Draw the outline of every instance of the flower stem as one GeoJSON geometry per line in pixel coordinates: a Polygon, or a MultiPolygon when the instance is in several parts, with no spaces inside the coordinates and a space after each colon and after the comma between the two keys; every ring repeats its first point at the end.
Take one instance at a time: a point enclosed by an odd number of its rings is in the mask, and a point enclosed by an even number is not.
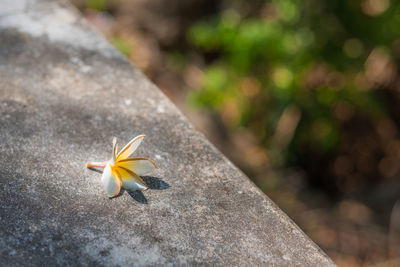
{"type": "Polygon", "coordinates": [[[86,162],[86,167],[89,168],[102,168],[104,169],[107,163],[108,162],[88,162],[87,164],[86,162]]]}

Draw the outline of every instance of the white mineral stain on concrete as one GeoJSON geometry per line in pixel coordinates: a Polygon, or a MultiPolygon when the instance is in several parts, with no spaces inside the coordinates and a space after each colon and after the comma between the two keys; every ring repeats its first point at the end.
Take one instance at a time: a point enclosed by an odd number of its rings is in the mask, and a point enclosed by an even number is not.
{"type": "Polygon", "coordinates": [[[156,246],[146,247],[140,243],[142,243],[140,238],[127,239],[124,243],[116,243],[108,239],[101,237],[99,238],[94,238],[95,242],[90,242],[86,244],[85,251],[86,253],[96,259],[101,258],[103,262],[111,265],[114,263],[118,262],[124,265],[129,265],[156,264],[161,264],[164,260],[161,255],[160,249],[156,246]],[[135,262],[131,261],[135,258],[135,262]]]}
{"type": "Polygon", "coordinates": [[[132,100],[130,99],[125,99],[124,101],[125,105],[129,106],[130,104],[131,106],[132,100]]]}
{"type": "Polygon", "coordinates": [[[46,12],[46,10],[34,10],[30,8],[30,5],[37,1],[21,1],[5,0],[6,3],[1,2],[0,9],[0,29],[10,29],[14,28],[20,32],[31,35],[33,37],[46,37],[52,42],[61,42],[76,47],[94,51],[95,50],[100,52],[107,57],[112,57],[118,55],[110,44],[103,39],[97,37],[98,34],[94,31],[90,32],[76,25],[79,16],[69,9],[67,9],[57,5],[53,12],[46,12]]]}
{"type": "Polygon", "coordinates": [[[79,58],[75,57],[71,57],[70,59],[72,63],[73,63],[77,65],[78,65],[79,69],[82,73],[86,73],[90,71],[92,68],[91,66],[87,65],[82,61],[79,58]]]}
{"type": "Polygon", "coordinates": [[[157,110],[155,110],[159,113],[164,113],[165,111],[164,105],[163,107],[161,104],[157,106],[157,110]]]}
{"type": "Polygon", "coordinates": [[[27,4],[27,1],[22,0],[18,1],[12,0],[3,0],[1,1],[0,10],[0,16],[8,15],[9,14],[18,12],[22,12],[25,8],[27,4]]]}

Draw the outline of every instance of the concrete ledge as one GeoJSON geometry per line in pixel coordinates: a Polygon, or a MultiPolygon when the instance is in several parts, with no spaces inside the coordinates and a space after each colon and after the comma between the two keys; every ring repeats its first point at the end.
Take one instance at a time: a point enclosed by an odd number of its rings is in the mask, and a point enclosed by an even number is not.
{"type": "Polygon", "coordinates": [[[199,133],[192,126],[163,94],[97,33],[91,29],[68,3],[61,1],[31,0],[8,0],[0,6],[0,196],[0,259],[1,265],[133,265],[178,264],[334,266],[332,261],[262,192],[199,133]],[[100,174],[84,168],[88,160],[106,160],[110,156],[112,136],[117,136],[122,144],[141,133],[148,135],[138,150],[137,155],[150,157],[157,162],[158,168],[152,177],[144,177],[151,189],[144,192],[126,192],[112,200],[106,196],[100,183],[100,174]]]}

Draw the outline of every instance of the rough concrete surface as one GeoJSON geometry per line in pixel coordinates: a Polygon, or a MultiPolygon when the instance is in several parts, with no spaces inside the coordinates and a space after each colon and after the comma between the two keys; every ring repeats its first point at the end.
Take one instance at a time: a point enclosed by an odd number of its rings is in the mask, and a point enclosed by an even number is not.
{"type": "Polygon", "coordinates": [[[84,21],[76,10],[66,2],[39,0],[2,0],[0,7],[0,198],[0,266],[14,265],[97,265],[190,265],[194,264],[217,265],[326,266],[335,265],[284,213],[241,172],[219,152],[190,124],[164,95],[84,21]],[[101,173],[85,169],[85,162],[106,160],[110,157],[112,136],[117,136],[122,145],[138,134],[148,135],[135,155],[152,158],[159,166],[152,177],[144,177],[150,188],[144,192],[124,192],[118,197],[111,199],[107,197],[100,182],[101,173]]]}

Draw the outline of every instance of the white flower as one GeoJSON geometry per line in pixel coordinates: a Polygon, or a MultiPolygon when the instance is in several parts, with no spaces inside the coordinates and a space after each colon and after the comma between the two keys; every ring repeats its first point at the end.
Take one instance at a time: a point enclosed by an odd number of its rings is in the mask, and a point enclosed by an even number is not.
{"type": "Polygon", "coordinates": [[[113,138],[113,148],[111,160],[103,163],[98,163],[94,162],[85,164],[89,168],[95,167],[104,168],[103,175],[102,173],[101,181],[107,194],[111,197],[117,196],[120,193],[121,187],[129,190],[146,190],[149,188],[140,176],[149,174],[154,170],[156,166],[154,162],[147,158],[128,158],[139,146],[145,136],[143,135],[139,135],[131,140],[118,154],[117,151],[117,139],[113,138]]]}

